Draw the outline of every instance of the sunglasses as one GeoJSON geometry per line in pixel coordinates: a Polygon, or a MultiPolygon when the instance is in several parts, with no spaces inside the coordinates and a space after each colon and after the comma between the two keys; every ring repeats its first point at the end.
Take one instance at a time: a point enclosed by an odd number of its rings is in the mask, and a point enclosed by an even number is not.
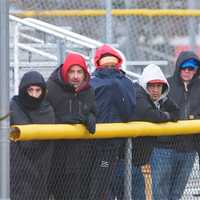
{"type": "Polygon", "coordinates": [[[195,71],[196,69],[196,68],[188,66],[188,67],[181,68],[181,70],[182,70],[195,71]]]}

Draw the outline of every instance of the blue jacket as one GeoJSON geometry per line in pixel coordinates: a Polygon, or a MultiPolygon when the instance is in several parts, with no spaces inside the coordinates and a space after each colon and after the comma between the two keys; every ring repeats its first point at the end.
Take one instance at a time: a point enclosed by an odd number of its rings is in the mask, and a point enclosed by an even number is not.
{"type": "Polygon", "coordinates": [[[126,77],[124,72],[113,69],[101,68],[103,69],[97,69],[94,73],[91,80],[91,85],[95,92],[96,103],[97,109],[97,114],[96,118],[98,123],[103,123],[124,122],[133,121],[134,117],[134,113],[136,101],[135,87],[133,82],[126,77]]]}

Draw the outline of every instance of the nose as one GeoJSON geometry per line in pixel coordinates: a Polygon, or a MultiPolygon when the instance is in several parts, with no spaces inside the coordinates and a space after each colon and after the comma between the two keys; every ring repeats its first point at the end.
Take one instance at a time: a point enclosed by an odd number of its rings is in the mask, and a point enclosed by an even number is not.
{"type": "Polygon", "coordinates": [[[78,77],[78,73],[76,71],[74,74],[74,78],[77,79],[78,77]]]}
{"type": "Polygon", "coordinates": [[[33,96],[37,96],[37,93],[39,93],[35,90],[33,90],[32,93],[33,96]]]}

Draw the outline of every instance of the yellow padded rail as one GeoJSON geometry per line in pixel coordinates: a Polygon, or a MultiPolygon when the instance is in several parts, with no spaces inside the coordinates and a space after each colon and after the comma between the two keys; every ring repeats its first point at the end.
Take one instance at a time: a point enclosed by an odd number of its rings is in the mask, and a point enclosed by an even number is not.
{"type": "MultiPolygon", "coordinates": [[[[161,16],[200,16],[200,10],[198,9],[113,9],[112,11],[112,15],[115,16],[148,16],[152,17],[161,16]]],[[[9,13],[11,14],[20,17],[34,17],[38,16],[49,17],[61,17],[65,16],[72,17],[79,17],[94,16],[92,17],[99,16],[105,16],[106,14],[106,10],[104,9],[78,9],[76,10],[38,10],[20,11],[16,13],[9,13]]]]}
{"type": "Polygon", "coordinates": [[[35,124],[31,125],[17,125],[13,126],[10,135],[11,140],[16,141],[41,140],[45,140],[68,139],[85,139],[108,138],[119,138],[126,137],[149,136],[157,136],[178,135],[182,135],[195,134],[200,133],[200,120],[187,120],[183,121],[162,123],[136,122],[122,123],[97,124],[97,129],[94,135],[89,134],[85,127],[79,124],[75,125],[60,124],[48,125],[35,124]]]}

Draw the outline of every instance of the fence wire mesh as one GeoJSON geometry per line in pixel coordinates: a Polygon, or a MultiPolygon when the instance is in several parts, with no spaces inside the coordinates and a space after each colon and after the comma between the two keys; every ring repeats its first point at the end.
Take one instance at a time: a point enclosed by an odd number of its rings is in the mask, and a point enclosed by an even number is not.
{"type": "MultiPolygon", "coordinates": [[[[63,141],[55,142],[53,146],[56,153],[50,152],[44,166],[41,166],[41,171],[44,170],[48,177],[38,177],[33,170],[33,174],[24,174],[30,182],[34,182],[32,185],[37,187],[37,194],[33,194],[33,200],[42,200],[46,199],[57,200],[90,200],[116,200],[129,199],[140,200],[145,199],[152,200],[157,198],[152,198],[152,170],[153,164],[146,163],[138,167],[129,162],[130,160],[139,159],[145,154],[146,145],[140,146],[141,150],[141,155],[135,155],[131,153],[134,146],[127,146],[127,139],[123,139],[122,145],[115,147],[110,142],[101,149],[96,148],[96,141],[63,141]],[[47,192],[43,187],[45,178],[48,178],[47,185],[48,183],[47,192]]],[[[163,69],[166,75],[172,74],[174,67],[174,62],[177,55],[182,49],[195,48],[199,54],[199,16],[165,16],[113,15],[111,27],[112,41],[125,55],[128,60],[139,60],[143,61],[154,60],[167,60],[170,64],[163,69]]],[[[75,32],[103,42],[107,42],[107,34],[106,30],[107,24],[106,15],[88,14],[80,16],[81,11],[89,9],[88,13],[92,10],[106,9],[106,5],[105,1],[93,0],[94,1],[84,0],[34,0],[30,1],[26,0],[10,0],[10,14],[19,14],[28,11],[46,11],[53,16],[39,16],[33,13],[31,17],[45,21],[59,26],[66,27],[75,32]],[[81,10],[76,12],[76,16],[54,16],[56,10],[64,11],[77,10],[81,10]]],[[[192,1],[181,0],[177,1],[169,0],[134,1],[121,0],[112,2],[112,9],[188,9],[192,1]]],[[[195,154],[191,156],[191,161],[187,171],[189,172],[185,187],[182,190],[183,193],[179,199],[199,199],[199,169],[198,158],[195,154]]],[[[20,187],[25,188],[22,191],[26,200],[26,193],[31,192],[31,187],[26,188],[26,183],[22,182],[20,187]]],[[[39,159],[44,150],[40,148],[29,150],[31,154],[37,151],[38,156],[35,160],[39,159]]],[[[16,172],[10,176],[16,190],[18,190],[15,185],[18,178],[16,172]]],[[[17,161],[14,163],[16,170],[23,170],[21,162],[17,161]]],[[[167,165],[160,165],[156,168],[162,171],[167,165]]],[[[200,2],[194,0],[196,9],[200,7],[200,2]]],[[[137,65],[129,69],[138,72],[137,65]]],[[[23,154],[28,158],[27,150],[22,150],[23,154]]],[[[22,199],[11,195],[12,199],[22,199]]],[[[29,168],[32,163],[28,163],[25,167],[29,168]]],[[[133,144],[137,144],[137,140],[133,139],[133,144]]],[[[157,199],[164,200],[160,196],[157,199]]],[[[104,139],[99,142],[105,143],[104,139]]],[[[158,154],[156,158],[161,158],[158,154]]]]}

